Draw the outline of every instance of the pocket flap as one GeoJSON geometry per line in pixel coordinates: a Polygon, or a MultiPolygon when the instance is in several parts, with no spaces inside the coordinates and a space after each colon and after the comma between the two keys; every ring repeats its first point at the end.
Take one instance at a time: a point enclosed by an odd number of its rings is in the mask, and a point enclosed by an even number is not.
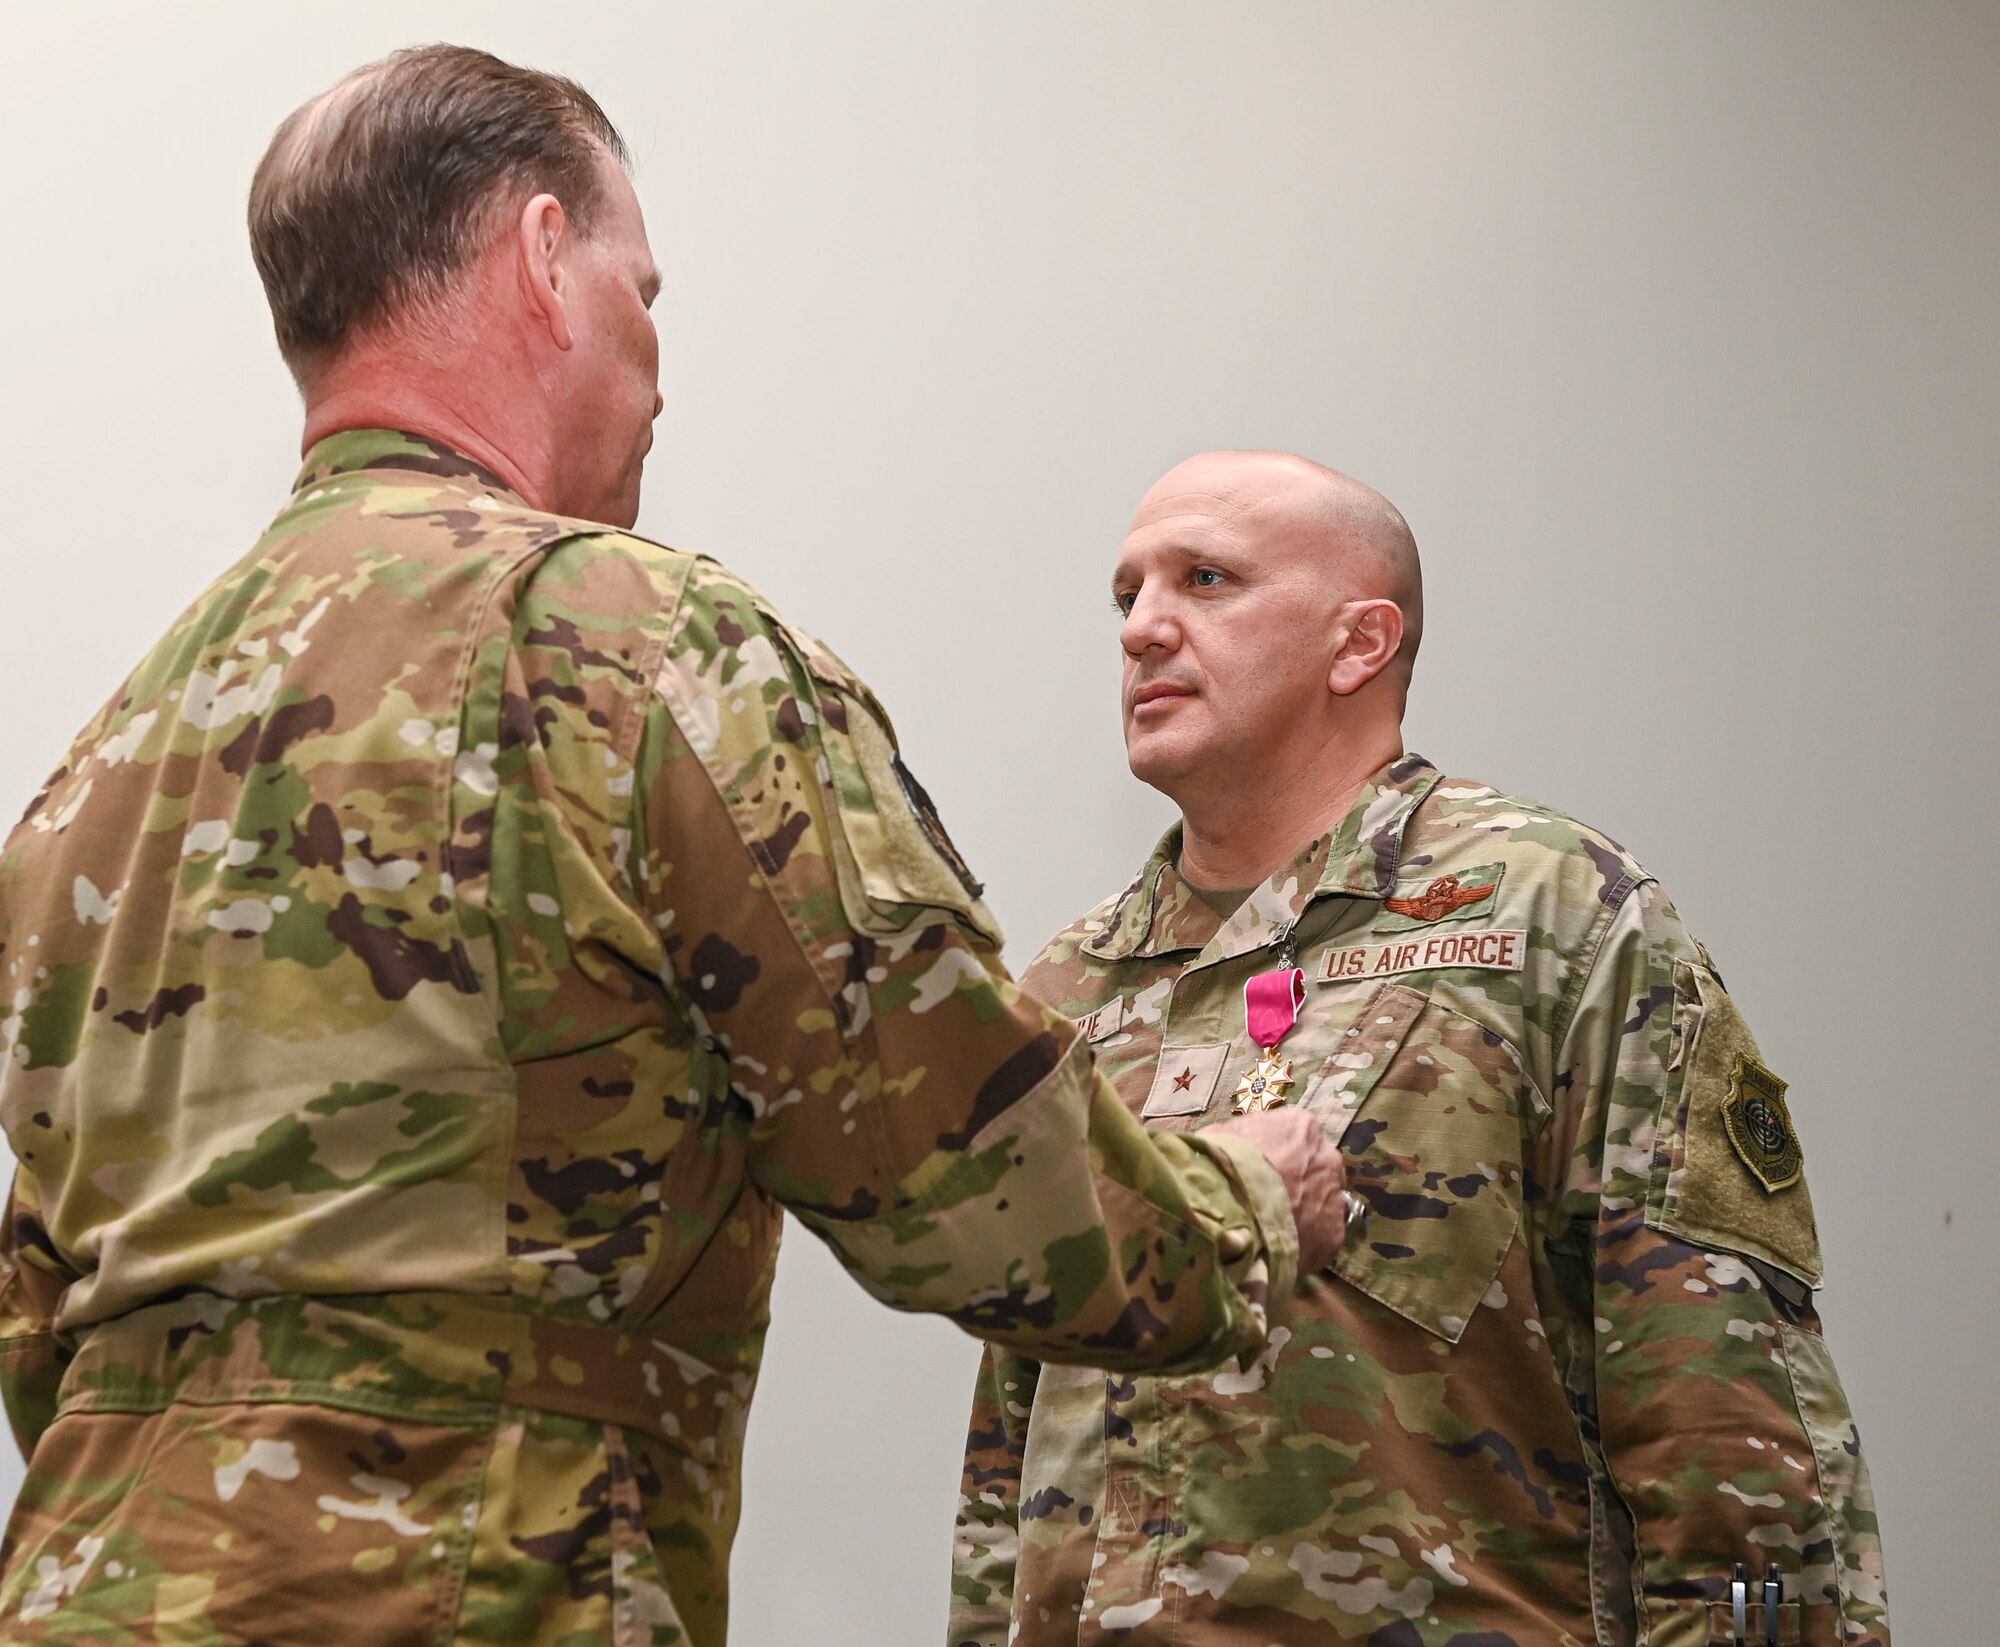
{"type": "Polygon", "coordinates": [[[1325,1055],[1306,1090],[1302,1105],[1320,1116],[1336,1142],[1343,1140],[1354,1116],[1373,1089],[1427,1003],[1424,993],[1403,985],[1385,984],[1371,997],[1360,1014],[1342,1030],[1337,1044],[1325,1055]]]}
{"type": "Polygon", "coordinates": [[[1376,1301],[1447,1342],[1457,1343],[1493,1283],[1519,1228],[1526,1080],[1514,1050],[1502,1036],[1404,986],[1386,984],[1351,1025],[1352,1049],[1331,1054],[1315,1091],[1314,1106],[1338,1131],[1347,1161],[1350,1191],[1367,1203],[1368,1218],[1351,1233],[1334,1266],[1337,1275],[1376,1301]]]}

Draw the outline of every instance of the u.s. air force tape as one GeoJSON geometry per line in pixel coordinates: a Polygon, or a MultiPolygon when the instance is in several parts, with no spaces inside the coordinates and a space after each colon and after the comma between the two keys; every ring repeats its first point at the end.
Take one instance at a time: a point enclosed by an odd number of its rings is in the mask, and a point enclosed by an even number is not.
{"type": "Polygon", "coordinates": [[[1315,973],[1319,982],[1336,983],[1377,978],[1421,970],[1453,968],[1518,971],[1524,966],[1527,931],[1487,929],[1466,931],[1440,931],[1404,940],[1354,946],[1332,950],[1315,973]]]}

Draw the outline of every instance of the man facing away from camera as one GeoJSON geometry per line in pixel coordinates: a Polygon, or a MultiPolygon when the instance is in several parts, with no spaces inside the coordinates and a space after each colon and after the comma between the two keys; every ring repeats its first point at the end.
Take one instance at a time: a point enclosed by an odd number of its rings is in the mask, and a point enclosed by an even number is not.
{"type": "Polygon", "coordinates": [[[1341,1142],[1365,1214],[1333,1266],[1275,1312],[1268,1348],[1255,1365],[1189,1377],[1054,1368],[996,1343],[982,1363],[969,1439],[954,1577],[952,1647],[1175,1643],[1177,1647],[1553,1647],[1557,1643],[1888,1642],[1881,1550],[1859,1442],[1812,1306],[1821,1257],[1784,1083],[1766,1064],[1711,961],[1647,873],[1618,844],[1547,807],[1438,770],[1403,747],[1401,723],[1424,610],[1416,546],[1399,512],[1370,488],[1293,455],[1219,452],[1177,466],[1142,501],[1112,579],[1124,650],[1123,713],[1130,768],[1182,811],[1133,883],[1056,937],[1023,982],[1077,1021],[1127,1104],[1156,1132],[1194,1137],[1224,1118],[1273,1105],[1310,1112],[1341,1142]]]}
{"type": "MultiPolygon", "coordinates": [[[[615,129],[579,86],[457,47],[430,47],[363,68],[283,123],[254,178],[249,225],[281,346],[305,393],[304,469],[268,533],[192,604],[84,731],[0,854],[0,1109],[17,1161],[0,1294],[0,1387],[29,1465],[0,1572],[0,1636],[10,1642],[721,1643],[743,1426],[761,1352],[782,1205],[795,1212],[883,1302],[941,1314],[1039,1360],[1184,1370],[1263,1354],[1270,1308],[1341,1234],[1340,1154],[1306,1117],[1264,1117],[1238,1137],[1148,1138],[1093,1067],[1082,1037],[1007,978],[991,918],[863,684],[719,565],[630,537],[658,396],[654,265],[615,129]]],[[[201,531],[200,510],[149,499],[129,529],[201,531]]],[[[232,457],[220,430],[190,443],[191,484],[232,457]]]]}

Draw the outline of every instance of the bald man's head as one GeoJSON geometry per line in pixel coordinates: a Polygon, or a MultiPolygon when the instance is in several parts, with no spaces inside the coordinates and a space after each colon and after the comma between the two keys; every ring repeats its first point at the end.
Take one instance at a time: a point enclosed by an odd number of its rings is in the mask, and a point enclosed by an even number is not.
{"type": "Polygon", "coordinates": [[[1135,515],[1134,526],[1204,495],[1238,512],[1262,532],[1309,548],[1355,597],[1376,597],[1395,601],[1404,617],[1404,636],[1397,660],[1407,677],[1421,640],[1423,604],[1421,566],[1415,538],[1401,512],[1381,493],[1353,477],[1296,454],[1261,450],[1219,450],[1199,454],[1176,465],[1149,490],[1135,515]]]}
{"type": "Polygon", "coordinates": [[[1148,491],[1135,514],[1113,581],[1114,600],[1124,615],[1126,735],[1134,773],[1171,793],[1182,782],[1262,783],[1318,759],[1320,750],[1358,732],[1372,748],[1398,727],[1422,624],[1422,582],[1416,543],[1401,513],[1380,493],[1349,476],[1290,453],[1214,450],[1179,463],[1148,491]]]}

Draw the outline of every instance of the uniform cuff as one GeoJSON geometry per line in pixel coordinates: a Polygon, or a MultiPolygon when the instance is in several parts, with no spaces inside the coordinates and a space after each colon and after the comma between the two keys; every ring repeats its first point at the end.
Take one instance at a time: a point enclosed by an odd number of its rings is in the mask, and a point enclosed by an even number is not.
{"type": "Polygon", "coordinates": [[[1262,1151],[1247,1140],[1222,1133],[1205,1131],[1186,1135],[1186,1143],[1208,1154],[1231,1184],[1254,1226],[1239,1213],[1231,1213],[1218,1240],[1227,1274],[1239,1287],[1260,1286],[1271,1303],[1288,1299],[1298,1279],[1298,1239],[1289,1195],[1283,1179],[1262,1151]]]}

